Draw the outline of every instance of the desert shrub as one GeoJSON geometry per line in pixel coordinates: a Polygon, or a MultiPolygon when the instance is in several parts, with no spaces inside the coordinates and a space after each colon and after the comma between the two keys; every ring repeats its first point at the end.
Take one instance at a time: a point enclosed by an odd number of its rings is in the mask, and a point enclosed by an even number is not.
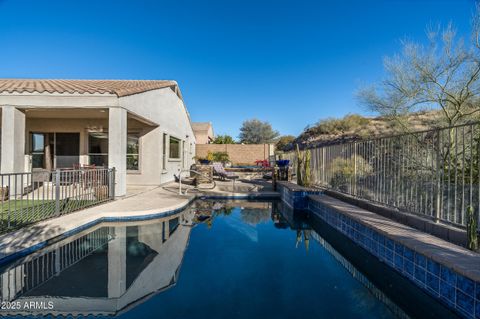
{"type": "Polygon", "coordinates": [[[321,120],[310,129],[317,134],[342,134],[346,132],[356,131],[360,130],[369,124],[370,120],[369,119],[357,114],[349,114],[344,117],[339,119],[334,118],[330,118],[321,120]]]}
{"type": "Polygon", "coordinates": [[[362,156],[356,155],[356,170],[355,167],[355,160],[353,156],[346,159],[341,157],[334,159],[330,165],[330,169],[332,173],[332,177],[330,183],[332,187],[344,191],[348,191],[349,189],[350,182],[356,175],[356,178],[364,178],[368,176],[372,171],[372,167],[362,156]]]}

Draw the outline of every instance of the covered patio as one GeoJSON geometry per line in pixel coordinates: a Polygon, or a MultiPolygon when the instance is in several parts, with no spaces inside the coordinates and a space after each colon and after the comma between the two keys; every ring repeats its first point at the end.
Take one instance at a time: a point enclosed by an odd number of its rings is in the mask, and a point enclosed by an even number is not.
{"type": "Polygon", "coordinates": [[[156,125],[121,108],[106,107],[86,108],[48,108],[12,107],[8,106],[2,108],[1,145],[1,173],[37,172],[48,172],[56,170],[71,170],[83,168],[115,168],[117,172],[115,193],[118,197],[126,194],[126,172],[134,174],[140,170],[140,142],[142,137],[154,129],[156,125]]]}

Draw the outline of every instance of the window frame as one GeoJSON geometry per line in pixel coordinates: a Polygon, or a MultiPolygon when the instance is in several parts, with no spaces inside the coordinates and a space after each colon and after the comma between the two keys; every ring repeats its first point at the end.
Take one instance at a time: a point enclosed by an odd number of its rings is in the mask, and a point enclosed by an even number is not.
{"type": "Polygon", "coordinates": [[[125,160],[127,161],[129,155],[137,155],[138,157],[138,168],[136,169],[130,169],[126,168],[127,174],[134,173],[132,174],[137,174],[141,173],[141,160],[142,156],[141,155],[142,151],[141,140],[141,136],[140,132],[136,131],[131,131],[133,132],[127,132],[127,139],[126,144],[127,142],[126,156],[125,160]],[[128,153],[128,136],[131,135],[136,135],[136,136],[138,140],[138,153],[136,154],[132,153],[128,153]]]}
{"type": "Polygon", "coordinates": [[[107,130],[101,130],[96,131],[92,130],[88,130],[90,131],[87,131],[87,153],[88,163],[89,165],[93,165],[91,161],[91,156],[99,156],[106,157],[107,161],[106,160],[106,164],[104,167],[108,168],[108,160],[109,156],[108,151],[109,131],[107,130]],[[94,134],[96,133],[103,133],[107,135],[107,153],[91,153],[90,150],[91,143],[90,142],[90,134],[94,134]]]}
{"type": "Polygon", "coordinates": [[[168,136],[169,135],[165,132],[163,132],[162,135],[162,171],[163,173],[167,172],[167,165],[168,157],[167,141],[169,141],[168,136]]]}
{"type": "Polygon", "coordinates": [[[181,144],[182,140],[181,139],[171,135],[169,135],[168,138],[168,161],[173,162],[180,162],[182,159],[181,148],[181,144]],[[171,139],[179,141],[178,142],[178,157],[172,157],[171,147],[171,139]]]}

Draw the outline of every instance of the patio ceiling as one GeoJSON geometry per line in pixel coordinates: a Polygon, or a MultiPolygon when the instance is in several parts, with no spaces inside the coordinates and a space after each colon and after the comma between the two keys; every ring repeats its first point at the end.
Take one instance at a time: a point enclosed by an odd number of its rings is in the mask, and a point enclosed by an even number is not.
{"type": "Polygon", "coordinates": [[[43,109],[38,108],[34,109],[24,109],[27,118],[60,118],[67,119],[71,118],[94,119],[108,119],[108,109],[86,109],[82,108],[64,109],[43,109]]]}
{"type": "MultiPolygon", "coordinates": [[[[28,109],[24,109],[27,118],[38,119],[82,119],[108,119],[109,115],[108,108],[100,108],[96,109],[90,108],[89,109],[83,108],[68,108],[70,109],[62,108],[55,109],[53,108],[37,108],[33,109],[32,108],[28,109]]],[[[128,120],[135,120],[149,126],[156,126],[154,123],[132,113],[128,113],[128,120]]]]}

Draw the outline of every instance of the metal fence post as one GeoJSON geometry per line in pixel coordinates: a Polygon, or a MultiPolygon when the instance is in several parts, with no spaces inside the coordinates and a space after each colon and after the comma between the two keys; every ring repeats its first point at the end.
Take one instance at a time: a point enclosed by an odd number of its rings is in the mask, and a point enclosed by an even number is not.
{"type": "Polygon", "coordinates": [[[357,194],[357,142],[354,142],[354,148],[353,153],[354,151],[353,157],[354,163],[353,182],[353,187],[352,192],[353,190],[353,195],[356,196],[357,194]]]}
{"type": "Polygon", "coordinates": [[[434,217],[436,222],[439,222],[440,218],[441,202],[441,152],[441,142],[440,137],[441,131],[437,129],[437,149],[436,151],[437,163],[436,167],[437,171],[436,178],[437,176],[436,191],[435,215],[434,217]]]}
{"type": "Polygon", "coordinates": [[[115,174],[116,170],[114,166],[111,170],[110,174],[111,174],[109,189],[110,189],[110,195],[111,199],[115,199],[115,174]]]}
{"type": "Polygon", "coordinates": [[[58,217],[60,214],[60,170],[58,169],[56,169],[55,174],[55,212],[58,217]]]}

